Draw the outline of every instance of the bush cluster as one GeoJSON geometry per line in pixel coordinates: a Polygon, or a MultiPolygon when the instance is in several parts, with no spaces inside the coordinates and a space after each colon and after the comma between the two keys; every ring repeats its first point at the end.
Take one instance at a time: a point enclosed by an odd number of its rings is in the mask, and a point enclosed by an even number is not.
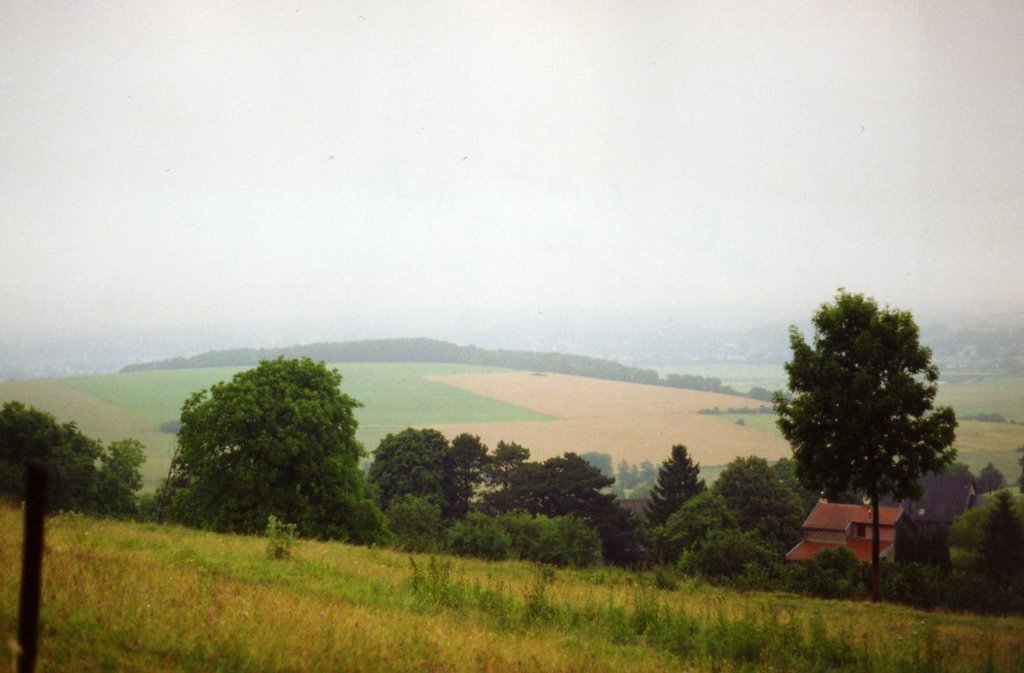
{"type": "Polygon", "coordinates": [[[551,517],[530,514],[520,510],[493,517],[477,512],[471,512],[463,519],[453,522],[446,528],[441,516],[439,507],[417,497],[407,496],[393,504],[388,513],[395,547],[406,551],[429,552],[445,551],[456,555],[493,560],[517,559],[558,566],[586,567],[601,562],[601,539],[597,532],[582,519],[572,516],[551,517]]]}

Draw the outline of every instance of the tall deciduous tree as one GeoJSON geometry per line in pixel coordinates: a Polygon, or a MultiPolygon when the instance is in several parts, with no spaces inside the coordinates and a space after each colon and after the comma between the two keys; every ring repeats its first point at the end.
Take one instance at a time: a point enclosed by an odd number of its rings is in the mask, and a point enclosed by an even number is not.
{"type": "Polygon", "coordinates": [[[236,374],[231,381],[191,395],[182,407],[178,454],[169,487],[174,489],[167,509],[172,519],[216,530],[252,533],[263,531],[270,515],[297,525],[300,534],[322,538],[342,538],[359,543],[379,540],[385,528],[383,515],[371,499],[357,461],[365,454],[356,439],[354,410],[360,403],[340,391],[341,374],[309,359],[291,360],[282,358],[261,362],[258,367],[236,374]]]}
{"type": "Polygon", "coordinates": [[[370,481],[378,488],[381,507],[386,510],[394,499],[408,495],[421,497],[445,509],[445,460],[450,448],[447,439],[438,430],[408,428],[400,433],[387,435],[380,443],[374,454],[374,459],[369,472],[370,481]]]}
{"type": "Polygon", "coordinates": [[[851,489],[868,495],[872,509],[873,598],[879,600],[881,592],[878,517],[879,500],[887,494],[896,499],[920,497],[919,476],[941,470],[954,460],[955,415],[949,407],[933,407],[939,374],[928,349],[919,343],[919,332],[910,312],[880,307],[873,299],[839,290],[834,303],[822,305],[813,317],[814,335],[811,345],[794,326],[789,332],[793,358],[786,366],[791,397],[777,391],[774,400],[779,428],[793,447],[798,476],[805,486],[832,494],[851,489]]]}
{"type": "Polygon", "coordinates": [[[685,502],[705,490],[705,482],[699,478],[700,467],[699,463],[694,463],[688,453],[687,446],[679,444],[672,447],[670,457],[664,461],[659,469],[656,483],[651,490],[645,516],[652,529],[665,523],[671,515],[680,509],[685,502]]]}
{"type": "Polygon", "coordinates": [[[699,549],[712,533],[723,530],[736,528],[736,520],[725,499],[713,491],[706,491],[690,499],[666,521],[664,525],[656,529],[654,536],[655,549],[661,562],[675,565],[683,552],[699,549]]]}
{"type": "Polygon", "coordinates": [[[714,492],[721,495],[734,515],[738,526],[743,531],[756,533],[765,544],[783,553],[799,540],[803,521],[805,517],[799,497],[793,490],[786,486],[764,458],[751,456],[737,458],[730,462],[717,479],[713,488],[714,492]]]}

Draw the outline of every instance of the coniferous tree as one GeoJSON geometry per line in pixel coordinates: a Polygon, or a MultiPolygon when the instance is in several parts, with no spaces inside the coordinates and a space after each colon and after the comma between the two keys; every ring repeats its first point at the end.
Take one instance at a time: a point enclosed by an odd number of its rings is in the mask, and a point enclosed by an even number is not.
{"type": "Polygon", "coordinates": [[[999,490],[1005,486],[1005,478],[1001,471],[990,462],[981,471],[975,482],[979,493],[987,493],[999,490]]]}
{"type": "Polygon", "coordinates": [[[650,499],[646,509],[646,517],[651,528],[663,525],[686,501],[705,490],[705,482],[699,478],[700,465],[692,461],[684,444],[672,446],[670,457],[664,461],[659,469],[657,480],[650,493],[650,499]]]}
{"type": "Polygon", "coordinates": [[[1024,575],[1024,526],[1014,510],[1012,497],[1008,491],[1000,491],[995,496],[993,505],[984,526],[984,543],[981,548],[981,563],[984,571],[993,581],[1000,582],[1012,581],[1024,575]]]}
{"type": "Polygon", "coordinates": [[[462,433],[453,439],[443,462],[444,476],[443,480],[444,502],[444,514],[446,519],[463,519],[469,511],[471,502],[477,487],[484,481],[484,470],[487,465],[488,449],[481,441],[479,436],[462,433]]]}

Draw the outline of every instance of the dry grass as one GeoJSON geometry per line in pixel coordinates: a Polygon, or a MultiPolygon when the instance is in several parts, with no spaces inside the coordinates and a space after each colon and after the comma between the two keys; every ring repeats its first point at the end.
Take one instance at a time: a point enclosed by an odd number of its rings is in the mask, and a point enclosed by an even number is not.
{"type": "Polygon", "coordinates": [[[773,460],[791,455],[789,446],[781,437],[736,424],[722,418],[695,413],[703,408],[757,407],[760,403],[750,399],[704,392],[602,380],[556,374],[491,373],[430,377],[435,380],[484,396],[527,408],[557,418],[553,421],[435,425],[449,438],[466,431],[478,435],[492,448],[499,440],[514,441],[529,448],[532,458],[542,460],[571,450],[580,453],[595,451],[610,454],[615,462],[623,458],[635,463],[645,460],[657,463],[665,459],[673,444],[686,443],[692,457],[704,465],[721,465],[738,456],[757,455],[773,460]]]}
{"type": "MultiPolygon", "coordinates": [[[[426,601],[412,589],[409,555],[334,543],[301,542],[292,561],[268,560],[262,538],[214,535],[173,527],[127,524],[63,514],[48,520],[40,671],[323,671],[740,671],[744,670],[977,671],[1013,671],[1024,653],[1024,620],[925,613],[897,606],[804,599],[780,594],[739,594],[684,581],[676,591],[655,590],[646,575],[605,568],[555,572],[542,600],[547,612],[540,620],[526,619],[526,606],[537,585],[538,569],[523,563],[494,563],[459,559],[451,562],[451,601],[426,601]],[[794,638],[788,646],[777,642],[778,636],[794,638]]],[[[21,512],[0,503],[0,638],[6,641],[15,631],[21,512]]],[[[417,556],[420,568],[429,561],[417,556]]]]}

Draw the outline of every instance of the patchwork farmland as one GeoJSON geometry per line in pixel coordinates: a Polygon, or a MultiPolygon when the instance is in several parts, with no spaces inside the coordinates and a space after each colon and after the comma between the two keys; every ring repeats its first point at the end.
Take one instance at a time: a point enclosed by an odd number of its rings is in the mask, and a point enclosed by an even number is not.
{"type": "MultiPolygon", "coordinates": [[[[552,374],[541,375],[465,365],[417,363],[334,363],[344,377],[342,389],[365,405],[357,410],[358,438],[371,452],[385,434],[409,427],[435,427],[450,437],[464,431],[480,435],[491,447],[500,440],[514,441],[530,448],[534,458],[542,459],[568,451],[600,451],[631,462],[663,460],[674,443],[687,443],[696,459],[707,465],[722,464],[736,455],[758,454],[772,459],[785,455],[787,447],[777,435],[738,425],[724,418],[696,414],[699,409],[709,407],[750,406],[751,400],[725,395],[552,374]]],[[[0,401],[19,400],[50,412],[62,421],[74,420],[85,433],[109,442],[129,435],[146,443],[148,458],[144,476],[148,487],[153,488],[166,473],[173,447],[173,435],[159,430],[161,426],[175,420],[187,395],[232,377],[240,368],[160,371],[0,383],[0,401]]]]}
{"type": "MultiPolygon", "coordinates": [[[[365,405],[357,410],[359,440],[371,452],[385,435],[409,427],[435,427],[450,438],[463,431],[477,434],[492,448],[500,440],[515,441],[529,448],[533,458],[541,460],[567,451],[608,453],[616,463],[624,458],[633,463],[664,460],[673,444],[686,443],[692,456],[706,468],[725,464],[735,456],[758,455],[772,460],[788,455],[789,449],[774,426],[773,414],[698,414],[699,409],[757,408],[762,402],[728,395],[557,374],[542,374],[480,366],[445,363],[333,363],[343,373],[343,390],[365,405]]],[[[159,429],[176,420],[186,396],[232,377],[241,367],[220,367],[153,371],[42,380],[0,382],[0,401],[19,400],[48,411],[64,422],[74,420],[86,434],[108,442],[130,435],[146,444],[145,486],[152,489],[166,474],[173,447],[173,435],[159,429]]],[[[960,417],[997,412],[1008,418],[1004,424],[961,419],[957,441],[959,457],[976,472],[991,461],[1010,480],[1019,474],[1017,447],[1024,445],[1024,377],[961,376],[940,387],[939,403],[952,405],[960,417]]],[[[772,389],[779,386],[781,368],[758,365],[729,365],[720,372],[707,366],[696,371],[705,376],[721,375],[722,381],[739,389],[755,385],[772,389]]]]}

